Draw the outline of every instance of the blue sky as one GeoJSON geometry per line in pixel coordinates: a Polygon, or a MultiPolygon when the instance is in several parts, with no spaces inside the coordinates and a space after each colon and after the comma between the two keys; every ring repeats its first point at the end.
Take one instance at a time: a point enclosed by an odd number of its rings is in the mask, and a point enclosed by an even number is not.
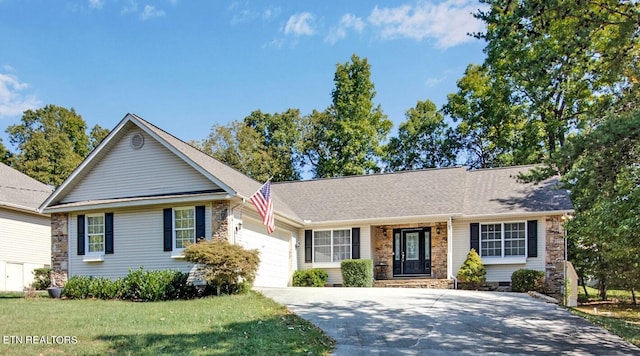
{"type": "Polygon", "coordinates": [[[368,59],[377,93],[375,100],[396,126],[405,119],[404,113],[419,100],[430,99],[440,106],[445,103],[447,94],[456,91],[456,83],[469,63],[482,64],[484,43],[466,34],[483,30],[483,24],[470,15],[482,5],[476,0],[410,1],[305,1],[111,0],[0,0],[0,131],[5,145],[10,146],[4,130],[7,126],[18,123],[23,111],[53,104],[75,109],[91,126],[98,124],[111,129],[129,112],[137,114],[184,140],[206,138],[213,124],[223,124],[242,119],[254,110],[273,113],[296,107],[304,114],[325,109],[330,103],[336,64],[348,62],[353,53],[368,59]]]}

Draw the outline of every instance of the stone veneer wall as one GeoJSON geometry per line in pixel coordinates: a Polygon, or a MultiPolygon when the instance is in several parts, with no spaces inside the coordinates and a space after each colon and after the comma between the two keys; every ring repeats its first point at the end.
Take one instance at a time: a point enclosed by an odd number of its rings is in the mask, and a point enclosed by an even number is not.
{"type": "Polygon", "coordinates": [[[393,229],[418,228],[431,227],[431,277],[439,279],[447,279],[447,222],[440,222],[438,223],[422,223],[399,225],[391,225],[374,227],[375,234],[374,237],[374,266],[386,265],[386,272],[385,276],[379,276],[388,279],[393,278],[393,229]],[[437,233],[437,228],[440,228],[440,234],[437,233]],[[386,230],[386,236],[384,235],[386,230]]]}
{"type": "Polygon", "coordinates": [[[51,255],[51,267],[54,274],[62,281],[56,281],[56,284],[62,285],[66,282],[68,275],[68,265],[69,261],[68,250],[68,225],[69,215],[66,213],[53,213],[51,216],[51,225],[52,229],[51,238],[52,238],[51,243],[52,248],[51,255]]]}
{"type": "Polygon", "coordinates": [[[231,236],[229,233],[229,221],[228,217],[229,213],[229,203],[226,201],[214,201],[212,204],[211,217],[212,235],[212,239],[221,239],[229,241],[231,236]]]}
{"type": "Polygon", "coordinates": [[[545,285],[547,293],[561,300],[562,300],[564,279],[565,259],[565,240],[564,229],[562,225],[562,216],[548,216],[545,221],[546,243],[545,270],[545,276],[546,278],[545,285]]]}

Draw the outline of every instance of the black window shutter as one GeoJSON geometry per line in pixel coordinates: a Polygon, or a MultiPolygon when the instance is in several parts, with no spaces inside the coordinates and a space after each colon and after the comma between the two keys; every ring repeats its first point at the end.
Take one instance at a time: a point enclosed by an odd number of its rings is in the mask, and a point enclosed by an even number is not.
{"type": "Polygon", "coordinates": [[[527,236],[528,242],[527,240],[528,256],[526,257],[538,257],[537,250],[537,220],[531,220],[527,222],[527,236]]]}
{"type": "Polygon", "coordinates": [[[113,213],[105,213],[105,254],[113,254],[114,252],[114,244],[113,239],[114,235],[113,228],[113,213]]]}
{"type": "Polygon", "coordinates": [[[80,255],[85,255],[85,215],[78,215],[77,218],[77,254],[80,255]]]}
{"type": "Polygon", "coordinates": [[[475,249],[475,250],[479,255],[480,253],[480,224],[478,223],[471,223],[470,226],[470,248],[475,249]]]}
{"type": "Polygon", "coordinates": [[[313,234],[312,230],[305,230],[305,263],[311,263],[312,261],[312,242],[313,234]]]}
{"type": "Polygon", "coordinates": [[[172,251],[172,222],[173,216],[171,207],[163,210],[163,217],[164,221],[163,223],[164,245],[164,251],[172,251]]]}
{"type": "Polygon", "coordinates": [[[352,259],[360,259],[360,228],[352,228],[352,259]]]}
{"type": "Polygon", "coordinates": [[[196,242],[199,242],[205,239],[205,206],[196,206],[195,209],[196,231],[196,242]]]}

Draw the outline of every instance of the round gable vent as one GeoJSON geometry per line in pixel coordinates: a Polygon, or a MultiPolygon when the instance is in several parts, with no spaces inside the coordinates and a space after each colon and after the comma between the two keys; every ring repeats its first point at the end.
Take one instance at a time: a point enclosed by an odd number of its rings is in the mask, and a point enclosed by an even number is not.
{"type": "Polygon", "coordinates": [[[135,150],[141,149],[144,144],[144,138],[142,134],[138,133],[135,133],[131,138],[131,147],[135,150]]]}

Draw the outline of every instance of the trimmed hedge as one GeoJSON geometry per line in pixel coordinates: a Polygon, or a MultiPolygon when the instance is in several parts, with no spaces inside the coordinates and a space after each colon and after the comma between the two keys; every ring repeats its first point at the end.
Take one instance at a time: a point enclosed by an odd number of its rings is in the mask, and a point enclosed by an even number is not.
{"type": "Polygon", "coordinates": [[[544,292],[544,288],[545,276],[544,272],[535,270],[525,269],[520,269],[513,272],[511,278],[511,290],[515,292],[521,292],[536,291],[542,293],[544,292]]]}
{"type": "Polygon", "coordinates": [[[293,286],[304,287],[323,287],[327,284],[328,276],[326,272],[322,269],[314,268],[315,269],[299,270],[295,271],[293,275],[293,286]]]}
{"type": "Polygon", "coordinates": [[[118,299],[136,301],[153,301],[183,299],[192,299],[198,296],[198,290],[192,283],[188,282],[189,274],[173,270],[164,270],[144,271],[141,266],[138,270],[130,270],[126,277],[114,280],[104,277],[75,276],[69,279],[63,289],[62,295],[69,299],[79,299],[94,298],[106,300],[113,299],[118,299]]]}
{"type": "Polygon", "coordinates": [[[373,287],[373,261],[369,259],[353,259],[351,260],[343,260],[341,263],[341,270],[344,287],[373,287]]]}

